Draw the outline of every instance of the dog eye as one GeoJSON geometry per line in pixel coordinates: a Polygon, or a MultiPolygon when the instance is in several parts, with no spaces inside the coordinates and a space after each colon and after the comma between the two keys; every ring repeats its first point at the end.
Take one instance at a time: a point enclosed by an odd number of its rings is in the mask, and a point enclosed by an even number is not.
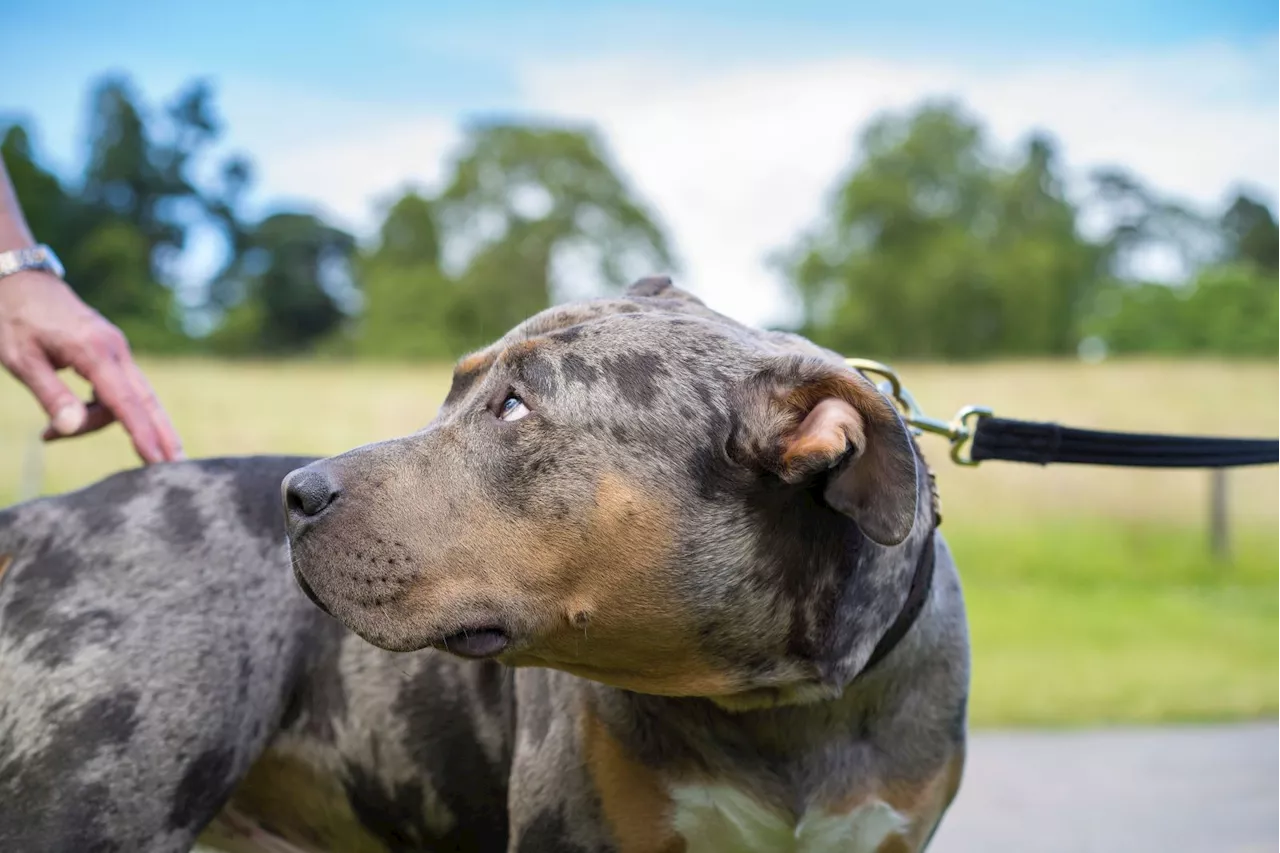
{"type": "Polygon", "coordinates": [[[530,414],[530,410],[519,397],[513,393],[507,395],[500,407],[499,418],[504,421],[511,422],[519,420],[530,414]]]}

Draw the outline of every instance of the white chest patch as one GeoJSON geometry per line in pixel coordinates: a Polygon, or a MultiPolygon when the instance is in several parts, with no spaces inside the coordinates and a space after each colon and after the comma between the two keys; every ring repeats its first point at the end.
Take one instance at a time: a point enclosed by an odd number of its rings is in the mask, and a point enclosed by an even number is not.
{"type": "Polygon", "coordinates": [[[873,853],[888,836],[907,827],[907,818],[882,801],[872,800],[845,814],[834,814],[816,809],[808,811],[796,822],[738,789],[728,786],[679,786],[670,791],[675,805],[674,828],[686,841],[688,853],[873,853]]]}

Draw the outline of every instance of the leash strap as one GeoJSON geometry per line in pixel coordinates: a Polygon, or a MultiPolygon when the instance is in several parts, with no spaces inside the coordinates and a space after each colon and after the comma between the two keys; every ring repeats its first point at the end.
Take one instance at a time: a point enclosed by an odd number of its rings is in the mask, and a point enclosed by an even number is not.
{"type": "Polygon", "coordinates": [[[1133,467],[1170,468],[1215,468],[1275,464],[1280,460],[1280,443],[1273,439],[1202,437],[1096,431],[1043,423],[984,416],[977,419],[969,455],[973,461],[998,460],[1044,465],[1057,463],[1133,467]]]}
{"type": "Polygon", "coordinates": [[[945,437],[951,445],[951,458],[959,465],[976,465],[985,460],[999,460],[1044,465],[1058,463],[1151,468],[1221,468],[1280,463],[1280,440],[1166,435],[1087,430],[1054,424],[999,418],[983,406],[965,406],[949,422],[926,416],[892,368],[877,361],[849,357],[845,362],[863,375],[896,404],[905,422],[916,434],[929,433],[945,437]]]}

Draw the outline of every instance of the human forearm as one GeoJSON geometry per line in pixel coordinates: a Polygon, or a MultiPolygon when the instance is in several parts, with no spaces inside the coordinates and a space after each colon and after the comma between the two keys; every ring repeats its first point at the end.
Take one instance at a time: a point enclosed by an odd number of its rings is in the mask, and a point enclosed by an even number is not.
{"type": "MultiPolygon", "coordinates": [[[[51,439],[94,431],[117,419],[123,423],[141,457],[148,462],[179,459],[182,455],[180,441],[150,386],[134,362],[123,334],[78,298],[67,284],[48,269],[21,269],[0,279],[0,364],[32,391],[51,420],[44,437],[51,439]],[[59,378],[57,371],[68,366],[92,383],[95,398],[86,406],[59,378]]],[[[33,246],[34,241],[5,168],[0,162],[0,253],[33,246]]]]}

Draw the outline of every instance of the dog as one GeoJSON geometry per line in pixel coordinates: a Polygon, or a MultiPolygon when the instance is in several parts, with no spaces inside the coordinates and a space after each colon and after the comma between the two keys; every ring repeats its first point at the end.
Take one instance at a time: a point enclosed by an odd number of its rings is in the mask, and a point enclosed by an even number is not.
{"type": "MultiPolygon", "coordinates": [[[[716,313],[663,278],[641,280],[621,296],[548,309],[458,364],[439,415],[421,431],[322,460],[258,457],[184,462],[119,473],[83,490],[0,511],[0,849],[14,853],[184,851],[198,843],[227,851],[483,851],[594,853],[922,851],[958,790],[964,763],[969,656],[962,590],[942,533],[933,477],[892,403],[836,354],[793,334],[753,330],[716,313]]],[[[298,431],[343,412],[319,402],[296,415],[298,431]]]]}

